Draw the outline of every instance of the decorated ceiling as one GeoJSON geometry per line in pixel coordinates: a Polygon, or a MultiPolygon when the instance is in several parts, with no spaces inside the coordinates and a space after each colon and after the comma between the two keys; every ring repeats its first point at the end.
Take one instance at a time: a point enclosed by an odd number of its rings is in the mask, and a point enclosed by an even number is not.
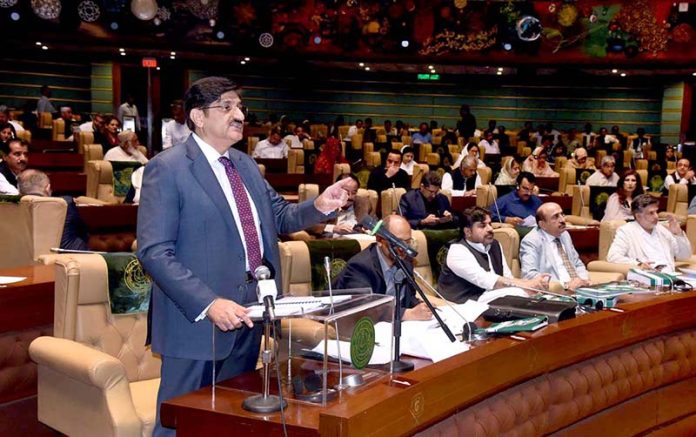
{"type": "Polygon", "coordinates": [[[591,0],[563,1],[383,0],[282,0],[278,1],[198,0],[0,0],[0,16],[3,28],[14,36],[40,30],[64,37],[88,35],[96,39],[113,40],[129,37],[144,37],[151,45],[188,47],[207,43],[212,49],[243,52],[252,49],[259,54],[298,53],[312,57],[344,59],[359,57],[376,59],[417,58],[451,60],[532,59],[536,62],[576,61],[581,62],[655,62],[676,61],[687,63],[696,61],[696,3],[638,0],[608,2],[591,0]]]}

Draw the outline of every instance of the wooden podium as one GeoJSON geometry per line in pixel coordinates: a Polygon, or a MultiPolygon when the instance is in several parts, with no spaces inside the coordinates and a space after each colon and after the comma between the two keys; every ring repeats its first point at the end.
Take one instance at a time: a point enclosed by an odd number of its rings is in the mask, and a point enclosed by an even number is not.
{"type": "MultiPolygon", "coordinates": [[[[427,435],[430,427],[442,421],[437,435],[453,435],[463,423],[474,423],[484,415],[476,409],[485,404],[484,412],[491,412],[491,417],[506,417],[516,421],[533,420],[540,434],[559,432],[571,435],[587,435],[596,431],[608,435],[631,435],[663,427],[675,429],[696,429],[696,364],[696,343],[696,293],[654,296],[631,296],[632,303],[623,303],[618,310],[607,310],[582,316],[543,328],[518,340],[507,337],[486,341],[465,352],[435,364],[417,359],[415,370],[401,375],[383,375],[371,384],[342,392],[340,398],[331,402],[324,408],[293,400],[289,389],[286,397],[289,403],[285,416],[288,433],[294,435],[366,436],[371,435],[404,435],[424,431],[427,435]],[[528,388],[541,379],[547,380],[553,395],[555,381],[561,378],[559,387],[573,386],[561,379],[576,374],[590,382],[583,393],[591,401],[577,409],[574,397],[556,405],[538,401],[532,409],[506,401],[491,402],[501,395],[532,403],[528,388]],[[656,342],[666,345],[663,359],[651,357],[647,368],[632,366],[634,354],[640,359],[642,350],[661,349],[651,345],[656,342]],[[590,384],[597,379],[595,368],[602,368],[604,360],[626,362],[624,375],[620,371],[601,376],[601,384],[590,384]],[[613,396],[592,392],[602,389],[602,385],[619,387],[613,396]],[[641,375],[645,373],[658,375],[651,379],[641,375]],[[529,417],[520,417],[524,410],[529,417]]],[[[211,405],[211,387],[163,403],[161,414],[163,425],[177,427],[177,435],[202,435],[219,432],[231,435],[282,435],[281,413],[262,415],[247,412],[241,408],[242,400],[261,389],[259,373],[250,373],[226,381],[217,387],[215,405],[211,405]]],[[[487,435],[495,435],[507,425],[495,421],[495,427],[481,425],[487,435]]],[[[277,386],[277,380],[273,379],[271,386],[277,386]]]]}

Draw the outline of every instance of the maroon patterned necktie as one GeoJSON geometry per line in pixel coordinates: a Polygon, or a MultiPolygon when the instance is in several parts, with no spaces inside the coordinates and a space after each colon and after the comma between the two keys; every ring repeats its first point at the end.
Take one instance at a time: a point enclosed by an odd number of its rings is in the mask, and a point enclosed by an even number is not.
{"type": "Polygon", "coordinates": [[[241,223],[246,246],[248,263],[250,272],[254,272],[256,268],[262,264],[261,252],[257,230],[254,222],[251,205],[239,173],[229,158],[223,156],[218,159],[223,165],[230,183],[241,223]]]}

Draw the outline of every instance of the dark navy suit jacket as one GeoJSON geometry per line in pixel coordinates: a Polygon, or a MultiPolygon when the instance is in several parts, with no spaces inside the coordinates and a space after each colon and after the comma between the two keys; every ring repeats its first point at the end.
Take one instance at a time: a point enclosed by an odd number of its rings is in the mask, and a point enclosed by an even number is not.
{"type": "MultiPolygon", "coordinates": [[[[455,228],[459,226],[455,216],[451,222],[449,222],[427,227],[418,225],[420,220],[426,218],[429,214],[426,209],[425,201],[419,189],[413,189],[402,196],[400,202],[400,212],[408,221],[412,229],[419,229],[423,228],[432,229],[455,228]]],[[[452,212],[448,198],[439,192],[435,197],[434,201],[436,202],[437,212],[437,217],[442,217],[445,211],[452,212]]]]}
{"type": "MultiPolygon", "coordinates": [[[[145,168],[138,215],[138,257],[154,281],[151,305],[151,330],[152,350],[166,356],[197,360],[210,360],[212,355],[211,340],[214,325],[208,320],[194,321],[216,297],[223,297],[241,304],[256,300],[255,290],[247,285],[244,251],[241,238],[223,191],[205,156],[192,136],[183,144],[164,151],[151,160],[145,168]]],[[[263,178],[256,163],[251,157],[231,148],[229,154],[254,202],[258,212],[265,258],[275,270],[275,277],[279,292],[281,287],[278,234],[296,231],[328,218],[315,208],[312,201],[296,204],[287,203],[263,178]]],[[[216,359],[223,359],[231,353],[239,330],[221,333],[216,329],[216,359]]]]}

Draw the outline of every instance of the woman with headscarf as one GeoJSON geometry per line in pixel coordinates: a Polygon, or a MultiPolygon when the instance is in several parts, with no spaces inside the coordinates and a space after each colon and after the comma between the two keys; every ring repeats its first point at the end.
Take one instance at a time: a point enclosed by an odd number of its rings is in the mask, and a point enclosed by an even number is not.
{"type": "Polygon", "coordinates": [[[548,155],[546,151],[543,147],[537,147],[532,154],[524,162],[522,167],[524,171],[527,171],[533,174],[537,177],[559,177],[559,174],[552,169],[547,162],[548,155]]]}
{"type": "Polygon", "coordinates": [[[468,155],[474,157],[477,161],[477,168],[482,168],[487,166],[480,158],[479,160],[480,154],[480,150],[478,145],[473,142],[469,142],[466,146],[462,151],[462,152],[452,167],[454,169],[458,169],[461,164],[462,160],[468,155]]]}
{"type": "Polygon", "coordinates": [[[516,185],[516,179],[520,172],[520,164],[512,157],[507,157],[503,159],[503,165],[499,174],[495,182],[495,185],[516,185]]]}

